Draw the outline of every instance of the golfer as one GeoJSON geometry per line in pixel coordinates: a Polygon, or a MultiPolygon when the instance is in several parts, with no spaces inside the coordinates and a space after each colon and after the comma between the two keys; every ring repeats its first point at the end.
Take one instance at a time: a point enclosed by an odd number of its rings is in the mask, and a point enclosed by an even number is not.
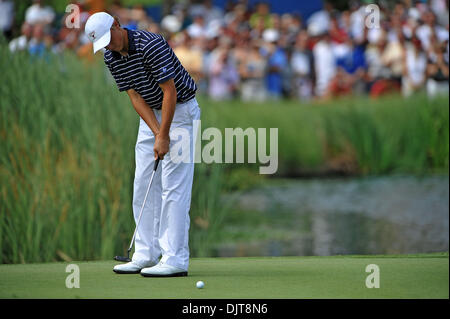
{"type": "Polygon", "coordinates": [[[161,161],[158,167],[144,208],[135,243],[135,249],[131,262],[114,266],[114,272],[122,274],[135,273],[150,277],[173,276],[187,276],[189,261],[188,235],[190,222],[189,214],[194,168],[193,158],[195,141],[193,126],[195,120],[200,120],[200,109],[195,97],[197,88],[195,82],[181,64],[164,38],[160,35],[145,31],[134,31],[122,27],[117,19],[104,12],[92,14],[85,25],[85,33],[93,43],[94,53],[104,48],[104,61],[113,76],[120,92],[126,91],[136,112],[141,116],[135,151],[136,162],[133,197],[133,212],[136,223],[143,202],[155,161],[159,157],[161,161]],[[174,142],[174,129],[183,129],[189,133],[190,156],[188,161],[172,160],[170,150],[174,142]]]}

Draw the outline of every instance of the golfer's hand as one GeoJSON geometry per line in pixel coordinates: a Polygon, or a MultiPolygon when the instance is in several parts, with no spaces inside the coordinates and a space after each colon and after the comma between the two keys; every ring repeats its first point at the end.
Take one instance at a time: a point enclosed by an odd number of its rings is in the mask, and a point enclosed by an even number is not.
{"type": "Polygon", "coordinates": [[[169,151],[170,138],[169,135],[164,135],[158,134],[155,141],[154,148],[155,159],[159,158],[158,157],[162,160],[164,157],[169,151]]]}

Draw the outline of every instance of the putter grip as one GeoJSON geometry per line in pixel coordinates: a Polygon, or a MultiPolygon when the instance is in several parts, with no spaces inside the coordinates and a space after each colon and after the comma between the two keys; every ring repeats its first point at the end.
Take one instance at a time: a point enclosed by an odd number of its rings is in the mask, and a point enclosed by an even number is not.
{"type": "Polygon", "coordinates": [[[159,156],[155,161],[154,166],[154,171],[156,171],[160,160],[159,156]]]}

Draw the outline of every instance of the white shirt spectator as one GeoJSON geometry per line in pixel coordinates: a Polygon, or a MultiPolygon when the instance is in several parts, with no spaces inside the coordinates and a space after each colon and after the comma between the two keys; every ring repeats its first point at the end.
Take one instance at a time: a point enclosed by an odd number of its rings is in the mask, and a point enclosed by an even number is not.
{"type": "Polygon", "coordinates": [[[415,50],[411,48],[409,48],[406,53],[406,63],[407,73],[410,81],[415,85],[419,85],[424,82],[425,78],[425,73],[427,65],[427,59],[426,55],[422,52],[416,55],[415,50]]]}
{"type": "Polygon", "coordinates": [[[357,41],[362,41],[364,38],[365,18],[366,18],[365,8],[366,7],[362,6],[360,8],[352,13],[350,17],[350,33],[351,37],[357,41]]]}
{"type": "Polygon", "coordinates": [[[377,43],[384,32],[384,30],[380,28],[372,28],[368,30],[367,35],[367,39],[370,44],[375,44],[377,43]]]}
{"type": "Polygon", "coordinates": [[[30,24],[33,25],[39,23],[49,24],[52,23],[55,17],[55,14],[53,10],[50,6],[42,6],[39,4],[34,4],[27,9],[25,15],[25,21],[30,24]]]}
{"type": "Polygon", "coordinates": [[[7,31],[11,30],[14,16],[14,4],[12,1],[8,1],[0,0],[0,31],[7,31]]]}
{"type": "Polygon", "coordinates": [[[187,32],[191,38],[207,37],[208,35],[208,30],[206,27],[196,23],[194,23],[187,27],[187,32]]]}
{"type": "Polygon", "coordinates": [[[402,91],[404,96],[409,96],[421,86],[425,84],[427,64],[427,57],[424,52],[420,52],[416,55],[416,49],[411,44],[406,51],[406,57],[405,61],[406,73],[402,80],[402,91]]]}
{"type": "Polygon", "coordinates": [[[332,55],[333,55],[335,59],[339,59],[349,55],[350,54],[351,54],[352,49],[350,45],[347,43],[331,43],[330,46],[332,51],[332,55]]]}
{"type": "Polygon", "coordinates": [[[321,10],[312,14],[308,19],[307,21],[307,25],[314,24],[322,30],[329,30],[330,26],[330,17],[329,13],[325,10],[321,10]]]}
{"type": "Polygon", "coordinates": [[[299,75],[306,76],[310,75],[311,70],[310,69],[310,60],[309,56],[305,53],[303,52],[299,52],[295,51],[292,56],[291,61],[291,66],[294,72],[295,73],[299,75]]]}
{"type": "Polygon", "coordinates": [[[295,51],[292,55],[291,62],[291,67],[294,74],[292,79],[293,81],[292,85],[293,89],[293,93],[301,100],[309,100],[312,96],[311,66],[311,60],[312,56],[304,51],[295,51]]]}
{"type": "Polygon", "coordinates": [[[322,40],[314,46],[313,51],[315,71],[316,71],[316,93],[318,96],[322,96],[326,94],[331,81],[334,77],[336,73],[336,63],[334,55],[329,53],[333,52],[331,46],[328,42],[322,40]]]}

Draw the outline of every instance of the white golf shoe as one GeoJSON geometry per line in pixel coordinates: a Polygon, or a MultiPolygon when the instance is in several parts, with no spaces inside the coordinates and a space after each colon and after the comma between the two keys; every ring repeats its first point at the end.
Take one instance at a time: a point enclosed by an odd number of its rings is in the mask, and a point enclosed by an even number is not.
{"type": "Polygon", "coordinates": [[[141,275],[145,277],[174,277],[187,276],[188,272],[186,270],[166,264],[162,262],[159,262],[158,264],[152,267],[148,267],[141,270],[141,275]]]}
{"type": "Polygon", "coordinates": [[[148,262],[132,261],[125,264],[121,264],[114,266],[113,270],[115,273],[122,274],[136,274],[140,273],[141,269],[145,268],[146,267],[151,267],[155,265],[157,263],[148,262]]]}

